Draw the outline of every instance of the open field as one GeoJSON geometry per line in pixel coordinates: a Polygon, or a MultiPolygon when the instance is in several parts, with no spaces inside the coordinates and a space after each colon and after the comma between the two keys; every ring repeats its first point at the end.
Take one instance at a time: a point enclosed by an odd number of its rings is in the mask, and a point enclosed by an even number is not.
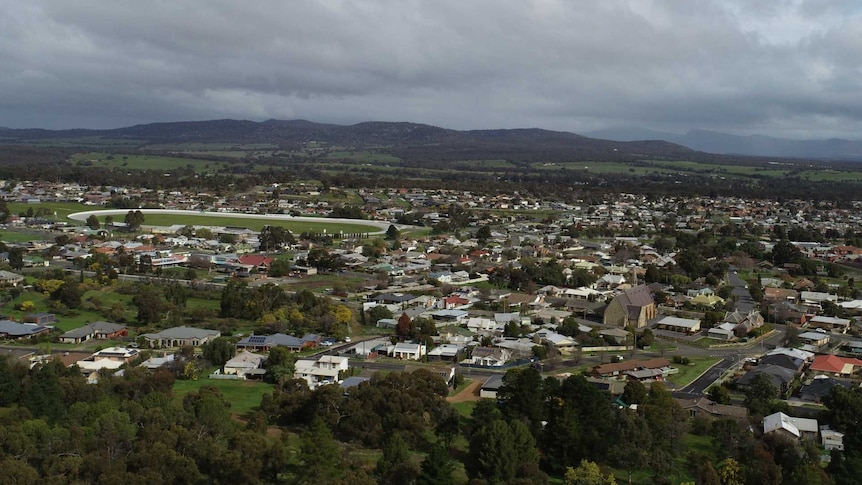
{"type": "MultiPolygon", "coordinates": [[[[149,209],[142,209],[145,216],[144,224],[150,226],[192,225],[213,226],[245,227],[254,230],[259,230],[268,225],[282,227],[296,233],[307,232],[324,232],[335,235],[341,233],[364,233],[375,234],[384,232],[389,224],[376,221],[363,222],[359,220],[315,218],[309,217],[292,217],[280,214],[262,215],[235,213],[203,213],[192,211],[149,209]]],[[[92,210],[69,215],[74,220],[83,221],[93,213],[103,222],[104,216],[111,215],[117,220],[122,220],[127,210],[92,210]]]]}
{"type": "Polygon", "coordinates": [[[77,202],[44,202],[32,204],[13,202],[9,202],[8,207],[13,214],[27,213],[28,209],[33,209],[34,213],[40,209],[45,209],[48,213],[45,218],[60,221],[66,221],[69,214],[85,210],[89,207],[77,202]]]}
{"type": "Polygon", "coordinates": [[[75,163],[88,163],[94,166],[125,169],[130,170],[170,170],[180,168],[191,167],[198,171],[216,171],[225,167],[226,163],[216,161],[177,157],[169,157],[153,155],[90,152],[72,156],[69,160],[75,163]]]}
{"type": "Polygon", "coordinates": [[[181,403],[184,396],[205,386],[212,386],[218,389],[224,397],[225,401],[231,404],[230,411],[234,414],[243,415],[254,411],[260,404],[263,395],[271,392],[274,387],[270,384],[255,381],[235,380],[218,380],[202,377],[198,380],[177,380],[174,385],[173,390],[174,399],[181,403]]]}
{"type": "Polygon", "coordinates": [[[690,357],[690,365],[672,364],[674,367],[678,368],[680,372],[674,375],[669,376],[668,380],[680,386],[686,386],[692,382],[710,367],[720,361],[720,358],[710,357],[690,357]]]}

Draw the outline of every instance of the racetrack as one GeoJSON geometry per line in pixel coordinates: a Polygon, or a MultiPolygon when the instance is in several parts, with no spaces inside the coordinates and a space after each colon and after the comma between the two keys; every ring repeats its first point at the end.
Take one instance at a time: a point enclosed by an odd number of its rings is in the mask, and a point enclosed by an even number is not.
{"type": "MultiPolygon", "coordinates": [[[[389,226],[390,222],[352,219],[293,216],[285,214],[255,214],[220,212],[203,212],[187,210],[165,209],[138,209],[144,214],[185,216],[189,218],[205,217],[247,219],[258,221],[271,221],[318,224],[324,227],[324,232],[335,234],[339,232],[339,226],[345,226],[350,228],[342,232],[364,232],[370,235],[377,235],[384,234],[389,226]],[[326,226],[331,226],[328,232],[326,226]]],[[[127,209],[108,209],[104,210],[93,210],[74,213],[69,215],[70,219],[83,222],[92,215],[99,217],[110,216],[124,216],[130,211],[127,209]]]]}

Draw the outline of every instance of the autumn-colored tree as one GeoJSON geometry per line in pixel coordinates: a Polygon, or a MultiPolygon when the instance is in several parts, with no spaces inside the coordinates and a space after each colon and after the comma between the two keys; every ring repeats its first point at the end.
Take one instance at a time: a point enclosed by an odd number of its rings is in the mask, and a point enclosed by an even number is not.
{"type": "Polygon", "coordinates": [[[404,338],[410,335],[411,331],[411,319],[406,313],[402,313],[398,320],[396,327],[396,332],[399,337],[404,338]]]}

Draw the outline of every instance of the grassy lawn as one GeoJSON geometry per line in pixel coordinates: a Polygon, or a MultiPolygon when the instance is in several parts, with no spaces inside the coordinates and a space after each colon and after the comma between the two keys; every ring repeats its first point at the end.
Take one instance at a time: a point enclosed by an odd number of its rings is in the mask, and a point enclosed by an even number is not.
{"type": "Polygon", "coordinates": [[[678,385],[683,386],[687,385],[698,377],[710,367],[720,361],[720,358],[710,357],[690,357],[690,365],[671,364],[675,367],[679,369],[679,373],[669,376],[668,380],[678,385]]]}
{"type": "MultiPolygon", "coordinates": [[[[355,223],[348,223],[307,221],[277,220],[261,216],[261,218],[246,218],[232,217],[227,214],[215,216],[172,214],[145,214],[144,224],[150,226],[169,226],[177,224],[187,225],[243,227],[254,230],[259,230],[268,225],[282,227],[295,233],[310,232],[326,232],[330,234],[347,233],[372,233],[380,231],[377,227],[364,224],[359,221],[355,223]]],[[[113,215],[114,219],[118,221],[123,220],[123,215],[113,215]]],[[[100,221],[104,223],[104,217],[99,217],[100,221]]]]}
{"type": "Polygon", "coordinates": [[[464,379],[463,383],[455,388],[451,389],[450,388],[449,396],[453,396],[461,391],[469,385],[472,381],[472,379],[468,378],[464,378],[464,379]]]}
{"type": "Polygon", "coordinates": [[[214,386],[222,393],[226,402],[231,404],[230,411],[235,414],[247,414],[259,407],[263,395],[271,392],[274,387],[270,384],[254,381],[234,380],[217,380],[204,377],[196,381],[184,380],[176,380],[173,389],[174,400],[181,403],[184,396],[205,386],[214,386]]]}
{"type": "Polygon", "coordinates": [[[217,161],[193,159],[189,158],[133,154],[91,152],[82,154],[73,155],[70,159],[73,163],[83,163],[98,167],[121,168],[127,170],[168,170],[191,166],[197,171],[213,171],[223,168],[224,164],[217,161]]]}
{"type": "Polygon", "coordinates": [[[468,402],[452,403],[449,404],[458,411],[461,416],[468,418],[471,416],[472,412],[476,405],[478,401],[466,401],[468,402]]]}
{"type": "Polygon", "coordinates": [[[47,209],[49,215],[45,218],[50,219],[66,221],[69,214],[82,211],[87,210],[89,206],[84,206],[83,204],[75,202],[44,202],[36,204],[18,203],[8,203],[9,210],[14,214],[26,213],[31,207],[34,212],[40,209],[47,209]],[[54,215],[56,212],[56,218],[54,215]]]}

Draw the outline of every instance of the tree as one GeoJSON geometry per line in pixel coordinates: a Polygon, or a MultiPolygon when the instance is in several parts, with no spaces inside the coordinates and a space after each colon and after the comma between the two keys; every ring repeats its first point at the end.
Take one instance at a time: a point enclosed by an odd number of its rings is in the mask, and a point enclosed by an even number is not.
{"type": "Polygon", "coordinates": [[[393,314],[386,306],[382,305],[376,305],[368,310],[367,313],[369,323],[374,324],[382,319],[389,319],[393,318],[393,314]]]}
{"type": "Polygon", "coordinates": [[[75,309],[81,306],[81,299],[83,292],[78,283],[67,279],[63,284],[58,287],[51,295],[51,299],[56,300],[63,304],[70,309],[75,309]]]}
{"type": "Polygon", "coordinates": [[[400,485],[400,484],[407,485],[411,483],[418,474],[419,471],[416,466],[412,461],[410,451],[400,432],[394,431],[384,443],[382,456],[378,461],[376,468],[376,474],[382,483],[386,483],[400,485]]]}
{"type": "Polygon", "coordinates": [[[321,419],[314,419],[308,431],[302,434],[300,448],[299,458],[303,465],[297,474],[299,478],[298,483],[303,484],[316,485],[335,482],[343,473],[341,454],[337,444],[333,438],[331,431],[321,419]]]}
{"type": "Polygon", "coordinates": [[[236,349],[232,342],[227,337],[219,337],[206,343],[202,347],[203,357],[212,364],[219,367],[223,366],[224,364],[234,356],[236,349]]]}
{"type": "Polygon", "coordinates": [[[97,230],[101,228],[100,222],[98,218],[95,214],[91,214],[86,220],[86,224],[89,228],[93,230],[97,230]]]}
{"type": "Polygon", "coordinates": [[[640,404],[646,402],[648,394],[646,387],[639,381],[635,380],[631,380],[626,383],[622,396],[622,400],[627,404],[640,404]]]}
{"type": "Polygon", "coordinates": [[[154,323],[160,320],[164,309],[163,298],[155,288],[151,285],[146,285],[141,287],[132,299],[132,304],[136,306],[138,311],[137,316],[137,321],[143,325],[154,323]]]}
{"type": "Polygon", "coordinates": [[[479,241],[483,242],[491,237],[491,229],[489,225],[484,225],[478,229],[476,233],[476,237],[479,241]]]}
{"type": "Polygon", "coordinates": [[[743,485],[744,481],[740,465],[737,461],[732,458],[727,458],[719,464],[719,475],[722,485],[743,485]]]}
{"type": "Polygon", "coordinates": [[[402,313],[398,320],[396,327],[396,332],[399,337],[404,338],[408,337],[411,333],[412,329],[410,317],[406,313],[402,313]]]}
{"type": "Polygon", "coordinates": [[[283,258],[279,258],[274,260],[270,265],[267,271],[267,275],[271,277],[281,277],[286,276],[290,273],[291,267],[291,262],[288,260],[283,258]]]}
{"type": "Polygon", "coordinates": [[[139,229],[144,222],[145,218],[143,213],[140,210],[128,211],[124,218],[124,222],[131,231],[135,231],[139,229]]]}
{"type": "Polygon", "coordinates": [[[596,463],[586,460],[582,460],[577,468],[568,467],[565,474],[564,479],[565,485],[616,485],[617,483],[612,474],[606,476],[602,474],[600,468],[596,463]]]}
{"type": "Polygon", "coordinates": [[[768,415],[772,409],[772,403],[778,396],[778,390],[771,380],[769,374],[763,373],[759,373],[751,382],[745,392],[745,405],[753,415],[762,417],[768,415]]]}
{"type": "Polygon", "coordinates": [[[434,446],[423,461],[421,465],[420,473],[416,480],[417,485],[451,485],[453,482],[452,474],[454,470],[454,464],[447,450],[444,446],[438,444],[434,446]]]}
{"type": "Polygon", "coordinates": [[[247,305],[251,295],[251,291],[247,283],[234,280],[230,280],[222,291],[220,302],[220,317],[242,318],[246,316],[247,305]]]}
{"type": "Polygon", "coordinates": [[[729,390],[725,386],[719,385],[714,385],[708,389],[708,395],[711,400],[719,404],[731,404],[731,398],[729,390]]]}
{"type": "Polygon", "coordinates": [[[8,257],[9,265],[14,269],[18,270],[23,268],[23,257],[25,250],[21,247],[15,247],[9,249],[8,253],[8,257]]]}
{"type": "Polygon", "coordinates": [[[399,237],[399,232],[396,226],[394,225],[389,225],[386,232],[385,239],[388,240],[397,240],[399,237]]]}
{"type": "Polygon", "coordinates": [[[495,420],[476,430],[472,436],[470,442],[467,468],[469,477],[484,479],[491,483],[497,483],[507,481],[517,477],[520,472],[538,464],[539,455],[533,438],[527,427],[520,421],[512,421],[508,423],[502,420],[495,420]]]}

